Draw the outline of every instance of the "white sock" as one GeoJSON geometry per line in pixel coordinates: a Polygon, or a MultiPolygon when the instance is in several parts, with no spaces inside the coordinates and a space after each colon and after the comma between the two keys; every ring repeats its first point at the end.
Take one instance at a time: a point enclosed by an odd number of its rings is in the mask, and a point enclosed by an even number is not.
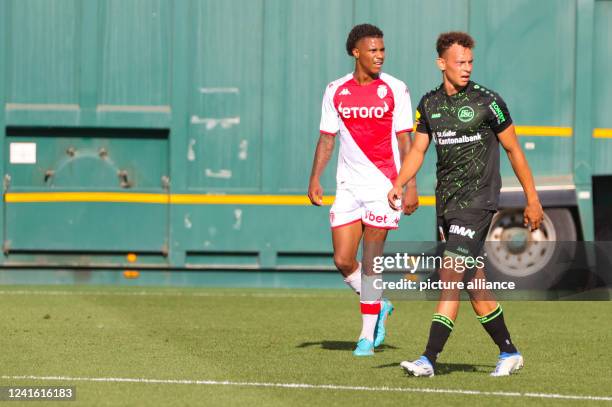
{"type": "Polygon", "coordinates": [[[372,342],[374,341],[374,332],[378,318],[378,314],[362,314],[362,330],[360,334],[359,339],[364,338],[372,342]]]}
{"type": "Polygon", "coordinates": [[[352,288],[355,293],[359,295],[361,291],[361,264],[359,261],[358,266],[358,268],[352,273],[348,276],[344,278],[344,282],[350,287],[352,288]]]}

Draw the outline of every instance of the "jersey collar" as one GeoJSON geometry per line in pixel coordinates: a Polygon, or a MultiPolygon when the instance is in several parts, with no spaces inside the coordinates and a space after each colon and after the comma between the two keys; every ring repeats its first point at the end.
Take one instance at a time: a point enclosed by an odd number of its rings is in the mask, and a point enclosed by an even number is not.
{"type": "Polygon", "coordinates": [[[470,80],[467,85],[454,95],[450,95],[446,94],[443,83],[439,86],[438,90],[445,96],[451,99],[457,99],[465,96],[465,95],[473,86],[473,81],[470,80]]]}

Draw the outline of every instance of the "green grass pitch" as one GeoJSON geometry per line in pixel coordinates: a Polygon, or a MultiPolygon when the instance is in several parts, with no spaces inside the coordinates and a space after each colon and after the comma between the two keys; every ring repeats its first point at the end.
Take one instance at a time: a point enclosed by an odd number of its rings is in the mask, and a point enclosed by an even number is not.
{"type": "Polygon", "coordinates": [[[497,350],[475,318],[468,303],[462,305],[455,329],[440,360],[436,378],[408,378],[399,367],[399,361],[418,357],[424,345],[435,303],[422,301],[395,302],[396,311],[388,320],[388,339],[374,357],[356,359],[351,353],[360,328],[358,298],[348,290],[271,290],[177,289],[118,287],[43,287],[3,286],[0,297],[0,386],[76,386],[77,402],[56,405],[160,405],[171,406],[198,405],[294,405],[313,406],[456,405],[487,406],[500,403],[504,405],[612,405],[612,358],[610,340],[612,329],[612,302],[504,302],[505,316],[514,340],[525,357],[525,369],[508,378],[491,378],[488,374],[494,368],[497,350]],[[610,398],[595,400],[551,398],[554,394],[569,396],[593,396],[610,398]],[[310,387],[279,387],[279,384],[313,385],[310,387]],[[536,398],[528,393],[549,395],[536,398]],[[51,381],[44,377],[63,377],[51,381]],[[132,379],[123,383],[115,379],[132,379]]]}

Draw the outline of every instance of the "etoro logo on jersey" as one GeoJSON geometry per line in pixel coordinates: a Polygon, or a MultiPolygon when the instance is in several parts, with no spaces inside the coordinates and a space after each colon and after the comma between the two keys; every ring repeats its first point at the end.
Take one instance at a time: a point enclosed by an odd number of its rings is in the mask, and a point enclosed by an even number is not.
{"type": "Polygon", "coordinates": [[[361,106],[343,107],[341,102],[338,106],[338,111],[342,117],[347,119],[354,118],[383,118],[384,114],[390,109],[385,101],[383,106],[371,106],[369,107],[361,106]]]}
{"type": "Polygon", "coordinates": [[[458,111],[458,118],[463,122],[467,122],[471,121],[474,117],[474,110],[469,106],[462,106],[458,111]]]}

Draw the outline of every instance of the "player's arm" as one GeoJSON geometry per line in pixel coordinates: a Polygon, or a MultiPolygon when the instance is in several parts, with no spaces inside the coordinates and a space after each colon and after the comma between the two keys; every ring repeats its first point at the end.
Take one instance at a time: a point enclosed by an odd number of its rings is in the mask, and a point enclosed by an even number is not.
{"type": "Polygon", "coordinates": [[[388,196],[389,205],[396,210],[401,209],[396,205],[396,201],[401,198],[404,186],[409,180],[413,179],[423,163],[425,154],[428,148],[430,141],[428,134],[417,131],[408,154],[403,158],[401,168],[397,178],[396,179],[393,188],[389,191],[388,196]]]}
{"type": "MultiPolygon", "coordinates": [[[[417,188],[416,183],[416,177],[413,177],[407,182],[403,201],[403,210],[404,214],[409,215],[416,211],[419,205],[417,188]]],[[[397,134],[397,138],[401,162],[408,154],[412,146],[412,142],[409,131],[405,131],[397,134]]]]}
{"type": "Polygon", "coordinates": [[[308,192],[308,196],[312,204],[318,206],[322,205],[323,189],[320,183],[320,177],[323,172],[333,153],[334,149],[336,133],[339,131],[339,117],[333,102],[333,96],[336,89],[330,84],[326,89],[323,97],[320,126],[320,135],[315,152],[309,183],[308,192]]]}
{"type": "Polygon", "coordinates": [[[323,172],[333,153],[335,142],[335,136],[321,132],[317,145],[314,157],[310,178],[308,190],[308,196],[312,204],[318,206],[322,205],[323,189],[320,183],[320,177],[323,172]]]}
{"type": "Polygon", "coordinates": [[[539,228],[543,218],[543,210],[537,194],[533,177],[527,161],[518,141],[515,130],[514,125],[510,125],[504,130],[498,134],[498,138],[506,152],[514,172],[522,186],[526,197],[527,205],[524,211],[524,223],[526,227],[529,224],[532,230],[539,228]]]}

